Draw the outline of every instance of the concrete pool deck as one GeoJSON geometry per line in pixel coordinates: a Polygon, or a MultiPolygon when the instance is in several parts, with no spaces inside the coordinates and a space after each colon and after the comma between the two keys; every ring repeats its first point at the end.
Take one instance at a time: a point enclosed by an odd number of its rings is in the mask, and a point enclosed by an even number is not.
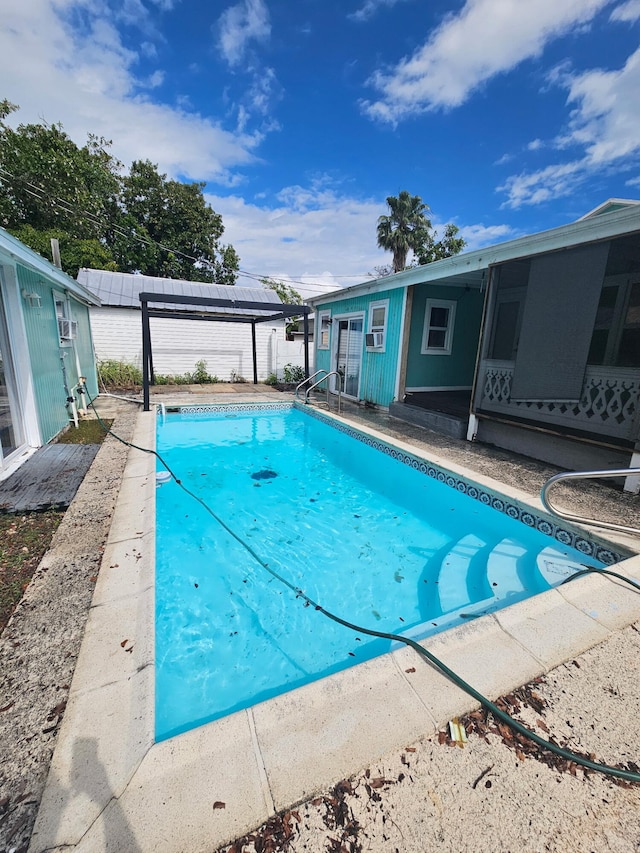
{"type": "MultiPolygon", "coordinates": [[[[110,851],[211,851],[256,827],[276,813],[306,799],[390,753],[434,733],[451,718],[475,707],[471,699],[406,647],[156,745],[153,735],[153,669],[155,457],[132,448],[128,455],[65,712],[29,849],[35,853],[47,850],[110,851]]],[[[640,598],[631,589],[607,578],[590,576],[428,639],[423,645],[492,699],[605,641],[640,618],[640,598]]],[[[536,494],[490,477],[430,445],[429,460],[540,511],[536,494]]],[[[131,441],[142,447],[155,447],[155,413],[139,413],[131,441]]],[[[186,399],[162,394],[162,402],[185,405],[221,401],[219,396],[186,399]]],[[[631,551],[640,549],[640,541],[629,536],[598,535],[631,551]]],[[[258,394],[242,388],[232,402],[274,400],[273,393],[258,394]]],[[[640,557],[634,556],[616,569],[640,580],[640,557]]],[[[425,450],[406,437],[392,436],[400,448],[419,454],[425,450]]],[[[395,428],[379,433],[359,420],[357,427],[387,440],[395,428]]],[[[493,470],[498,476],[501,466],[494,461],[493,470]]]]}

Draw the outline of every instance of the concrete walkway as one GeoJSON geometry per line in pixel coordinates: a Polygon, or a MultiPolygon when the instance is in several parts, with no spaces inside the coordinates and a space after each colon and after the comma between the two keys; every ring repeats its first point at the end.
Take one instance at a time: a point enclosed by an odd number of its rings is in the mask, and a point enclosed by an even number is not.
{"type": "MultiPolygon", "coordinates": [[[[471,710],[474,703],[406,648],[167,741],[153,743],[153,512],[155,481],[149,455],[130,450],[84,635],[44,795],[34,782],[30,799],[42,802],[30,850],[211,851],[261,825],[276,812],[304,803],[280,830],[292,850],[561,850],[582,823],[588,822],[587,849],[637,850],[637,792],[594,777],[560,776],[532,759],[523,760],[489,732],[489,743],[475,735],[463,751],[431,740],[451,716],[471,710]],[[610,824],[616,845],[602,846],[610,824]],[[538,789],[535,778],[554,782],[538,789]]],[[[635,761],[634,721],[638,706],[637,631],[628,626],[640,618],[639,594],[603,578],[589,577],[432,638],[427,647],[494,699],[542,674],[545,706],[537,705],[543,727],[564,726],[557,736],[576,738],[574,745],[607,761],[635,761]],[[577,691],[568,689],[588,674],[577,691]]],[[[538,507],[536,495],[548,469],[523,459],[420,433],[417,439],[377,416],[376,432],[403,433],[396,441],[453,470],[463,469],[479,483],[491,482],[478,468],[488,467],[504,493],[538,507]]],[[[591,512],[636,514],[635,500],[608,489],[589,498],[591,512]]],[[[132,441],[145,448],[154,443],[153,415],[138,415],[132,441]]],[[[26,633],[43,660],[60,652],[26,633]]],[[[623,563],[625,570],[640,578],[640,557],[623,563]]],[[[237,389],[233,399],[260,399],[251,389],[237,389]]],[[[638,550],[640,541],[618,536],[618,545],[638,550]]],[[[106,397],[103,414],[127,404],[106,397]]],[[[112,441],[108,441],[95,461],[105,464],[112,441]]],[[[29,602],[16,623],[29,626],[29,602]]],[[[42,589],[52,577],[45,571],[38,577],[42,589]]],[[[186,397],[162,395],[168,405],[186,397]]],[[[258,835],[246,849],[261,849],[258,835]]],[[[11,623],[9,641],[20,643],[11,623]]],[[[348,419],[362,421],[363,412],[353,412],[348,419]]],[[[23,745],[15,744],[16,766],[23,745]]]]}

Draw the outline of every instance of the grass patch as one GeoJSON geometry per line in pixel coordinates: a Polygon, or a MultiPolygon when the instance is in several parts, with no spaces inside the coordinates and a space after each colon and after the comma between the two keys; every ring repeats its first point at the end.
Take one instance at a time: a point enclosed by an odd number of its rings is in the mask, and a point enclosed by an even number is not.
{"type": "MultiPolygon", "coordinates": [[[[107,434],[97,419],[84,419],[79,421],[77,429],[72,425],[62,434],[57,439],[57,443],[82,444],[101,444],[107,434]]],[[[102,422],[109,428],[113,422],[113,419],[107,419],[102,422]]]]}
{"type": "Polygon", "coordinates": [[[0,633],[3,631],[12,613],[27,587],[35,570],[44,554],[48,549],[52,538],[64,515],[64,511],[54,510],[18,515],[12,514],[0,515],[0,633]]]}

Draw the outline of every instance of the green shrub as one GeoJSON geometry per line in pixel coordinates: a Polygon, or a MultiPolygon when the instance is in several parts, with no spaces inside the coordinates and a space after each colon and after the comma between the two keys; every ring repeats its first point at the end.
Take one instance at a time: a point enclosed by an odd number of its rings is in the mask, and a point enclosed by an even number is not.
{"type": "Polygon", "coordinates": [[[270,373],[266,379],[264,383],[271,386],[275,386],[278,382],[278,379],[275,373],[270,373]]]}
{"type": "Polygon", "coordinates": [[[207,361],[200,359],[202,360],[196,361],[195,370],[192,374],[184,374],[189,380],[189,384],[203,384],[211,382],[211,378],[207,371],[207,361]]]}
{"type": "Polygon", "coordinates": [[[98,363],[97,368],[100,381],[102,385],[107,388],[118,388],[138,386],[142,386],[142,371],[134,365],[123,361],[119,361],[112,359],[108,359],[98,363]]]}
{"type": "MultiPolygon", "coordinates": [[[[129,388],[142,385],[142,371],[134,365],[125,362],[114,360],[106,360],[98,363],[98,372],[101,383],[107,388],[129,388]]],[[[154,374],[154,385],[182,385],[215,383],[220,381],[217,376],[208,374],[206,361],[201,360],[196,363],[194,372],[182,374],[154,374]]],[[[245,380],[240,377],[234,380],[238,382],[245,380]]]]}
{"type": "Polygon", "coordinates": [[[289,363],[283,367],[284,379],[285,383],[297,383],[303,381],[305,378],[304,369],[300,366],[289,363]]]}

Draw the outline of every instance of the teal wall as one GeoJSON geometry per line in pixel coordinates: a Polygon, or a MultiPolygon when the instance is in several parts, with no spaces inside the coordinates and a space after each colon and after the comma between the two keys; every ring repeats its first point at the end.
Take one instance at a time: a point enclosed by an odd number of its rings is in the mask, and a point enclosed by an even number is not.
{"type": "MultiPolygon", "coordinates": [[[[73,387],[78,379],[74,346],[60,347],[54,299],[54,293],[64,297],[63,291],[45,280],[44,276],[18,264],[16,268],[19,289],[40,295],[40,306],[34,306],[23,300],[23,311],[41,439],[44,444],[57,435],[69,422],[69,414],[66,407],[66,396],[60,354],[67,353],[64,360],[69,388],[73,387]]],[[[94,358],[92,352],[88,308],[73,298],[71,302],[71,315],[78,323],[78,354],[82,354],[81,369],[86,370],[92,396],[97,392],[94,358]]]]}
{"type": "Polygon", "coordinates": [[[77,332],[77,337],[74,342],[81,371],[87,380],[87,389],[91,399],[95,398],[98,394],[97,371],[96,371],[94,350],[90,322],[89,310],[84,304],[72,298],[71,303],[71,312],[78,325],[77,332]]]}
{"type": "Polygon", "coordinates": [[[406,377],[406,387],[455,387],[472,385],[478,342],[484,294],[474,289],[466,291],[462,288],[422,284],[414,287],[406,377]],[[420,353],[421,347],[427,298],[450,300],[456,302],[456,310],[452,352],[450,355],[424,355],[420,353]]]}
{"type": "MultiPolygon", "coordinates": [[[[359,398],[386,407],[394,400],[398,365],[400,339],[403,321],[402,312],[404,288],[395,289],[357,296],[316,306],[316,311],[330,310],[332,316],[364,312],[364,332],[368,329],[368,312],[370,303],[389,299],[385,348],[384,352],[367,352],[363,335],[362,362],[359,398]]],[[[316,336],[316,370],[322,368],[328,371],[332,370],[331,357],[337,327],[335,323],[330,326],[330,350],[317,350],[317,342],[319,338],[319,323],[316,336]]]]}

